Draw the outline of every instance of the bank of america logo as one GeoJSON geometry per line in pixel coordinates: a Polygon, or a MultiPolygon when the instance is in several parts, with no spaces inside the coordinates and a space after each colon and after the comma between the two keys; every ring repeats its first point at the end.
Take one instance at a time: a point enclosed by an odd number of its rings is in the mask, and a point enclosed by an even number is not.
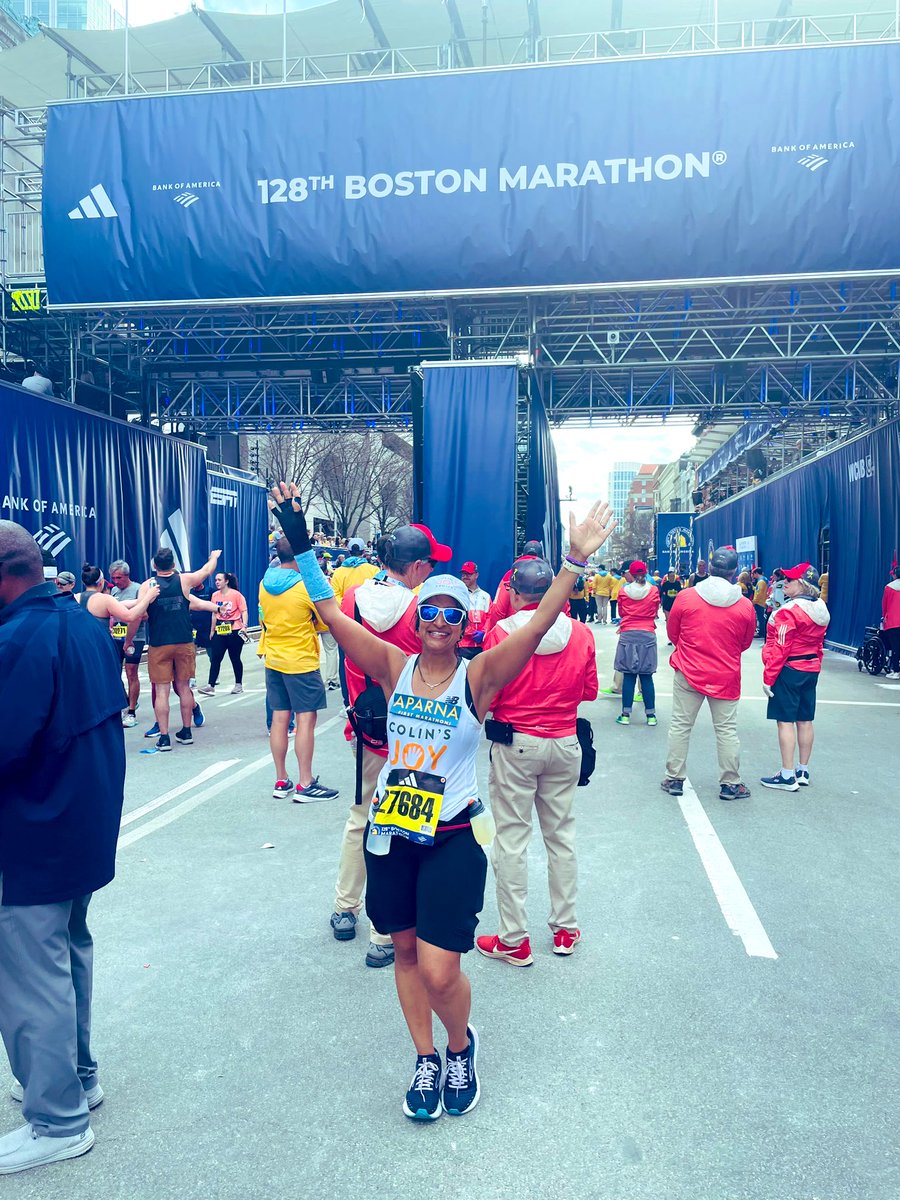
{"type": "Polygon", "coordinates": [[[110,218],[117,218],[118,214],[102,184],[98,184],[91,189],[88,195],[81,199],[77,207],[67,213],[70,220],[110,218]]]}
{"type": "Polygon", "coordinates": [[[72,543],[72,539],[65,530],[54,524],[49,524],[42,527],[34,536],[34,540],[42,549],[47,551],[55,557],[59,555],[66,547],[72,543]]]}
{"type": "Polygon", "coordinates": [[[181,193],[174,198],[176,203],[185,208],[189,207],[200,199],[200,196],[187,191],[181,193]]]}
{"type": "Polygon", "coordinates": [[[828,163],[828,159],[816,154],[809,154],[797,160],[800,166],[802,165],[812,172],[819,169],[828,163]]]}

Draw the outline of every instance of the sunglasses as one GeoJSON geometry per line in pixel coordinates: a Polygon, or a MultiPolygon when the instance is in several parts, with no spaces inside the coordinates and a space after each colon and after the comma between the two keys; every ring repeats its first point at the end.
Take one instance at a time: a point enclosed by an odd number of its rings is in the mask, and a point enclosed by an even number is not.
{"type": "Polygon", "coordinates": [[[445,622],[453,627],[461,624],[466,614],[464,610],[456,607],[441,607],[434,605],[424,604],[419,607],[418,612],[421,620],[426,623],[430,623],[436,620],[440,613],[445,622]]]}

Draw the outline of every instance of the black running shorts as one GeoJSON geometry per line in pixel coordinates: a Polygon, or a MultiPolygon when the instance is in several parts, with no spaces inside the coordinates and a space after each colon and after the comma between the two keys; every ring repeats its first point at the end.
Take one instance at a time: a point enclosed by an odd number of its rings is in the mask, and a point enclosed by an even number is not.
{"type": "Polygon", "coordinates": [[[434,846],[423,846],[397,836],[392,838],[389,854],[380,856],[365,852],[367,873],[366,910],[373,927],[382,933],[389,934],[414,928],[418,938],[431,945],[453,952],[465,953],[473,949],[478,917],[483,906],[487,867],[486,855],[467,824],[464,828],[442,831],[439,824],[434,846]]]}
{"type": "Polygon", "coordinates": [[[818,672],[801,671],[786,665],[777,677],[773,686],[773,696],[768,700],[767,719],[785,723],[810,722],[814,720],[816,708],[816,689],[819,676],[818,672]]]}

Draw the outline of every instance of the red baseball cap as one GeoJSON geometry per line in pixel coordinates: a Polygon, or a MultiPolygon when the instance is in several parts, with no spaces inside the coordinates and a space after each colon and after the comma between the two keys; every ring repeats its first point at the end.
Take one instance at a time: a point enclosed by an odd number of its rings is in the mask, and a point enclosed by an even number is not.
{"type": "Polygon", "coordinates": [[[628,570],[632,575],[641,573],[646,574],[648,573],[648,569],[647,564],[640,560],[634,560],[629,566],[628,570]]]}
{"type": "Polygon", "coordinates": [[[430,552],[427,556],[423,555],[422,557],[428,557],[433,559],[437,562],[449,562],[453,556],[451,548],[438,542],[429,528],[421,524],[411,524],[409,528],[417,530],[424,534],[428,541],[430,546],[430,552]]]}
{"type": "Polygon", "coordinates": [[[785,578],[792,580],[798,580],[805,577],[811,566],[809,562],[803,562],[791,568],[782,568],[782,572],[785,578]]]}
{"type": "Polygon", "coordinates": [[[461,573],[476,574],[478,571],[477,565],[472,561],[465,561],[460,568],[461,573]]]}

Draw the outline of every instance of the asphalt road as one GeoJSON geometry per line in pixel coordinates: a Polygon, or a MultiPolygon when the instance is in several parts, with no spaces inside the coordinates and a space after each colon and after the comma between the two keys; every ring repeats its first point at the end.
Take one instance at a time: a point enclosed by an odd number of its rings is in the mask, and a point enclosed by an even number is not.
{"type": "MultiPolygon", "coordinates": [[[[746,654],[740,727],[748,802],[720,803],[709,715],[701,713],[689,761],[691,788],[681,804],[661,792],[672,675],[665,664],[658,673],[660,727],[614,725],[615,700],[586,706],[595,728],[598,772],[577,798],[582,942],[569,960],[551,954],[544,853],[538,837],[532,848],[530,916],[536,966],[525,971],[469,955],[481,1051],[482,1102],[470,1116],[422,1126],[405,1120],[400,1107],[414,1059],[394,994],[392,971],[365,968],[365,922],[355,943],[336,943],[328,926],[343,820],[353,792],[353,765],[336,704],[320,718],[315,771],[342,791],[338,801],[304,806],[274,799],[263,712],[262,673],[250,650],[243,698],[224,690],[204,705],[208,719],[192,747],[148,755],[142,732],[153,719],[145,695],[138,728],[127,731],[129,774],[117,880],[91,906],[96,955],[94,1040],[107,1100],[92,1118],[98,1142],[87,1157],[3,1180],[2,1194],[16,1200],[225,1198],[229,1200],[453,1196],[496,1200],[896,1200],[900,1196],[897,974],[900,952],[897,766],[900,687],[858,675],[854,662],[829,654],[823,674],[811,788],[788,796],[757,786],[778,762],[774,728],[765,721],[757,644],[746,654]]],[[[611,675],[614,630],[596,627],[603,682],[611,675]]],[[[0,1100],[0,1134],[21,1122],[19,1106],[0,1100]]],[[[491,878],[481,932],[496,929],[491,878]]]]}

